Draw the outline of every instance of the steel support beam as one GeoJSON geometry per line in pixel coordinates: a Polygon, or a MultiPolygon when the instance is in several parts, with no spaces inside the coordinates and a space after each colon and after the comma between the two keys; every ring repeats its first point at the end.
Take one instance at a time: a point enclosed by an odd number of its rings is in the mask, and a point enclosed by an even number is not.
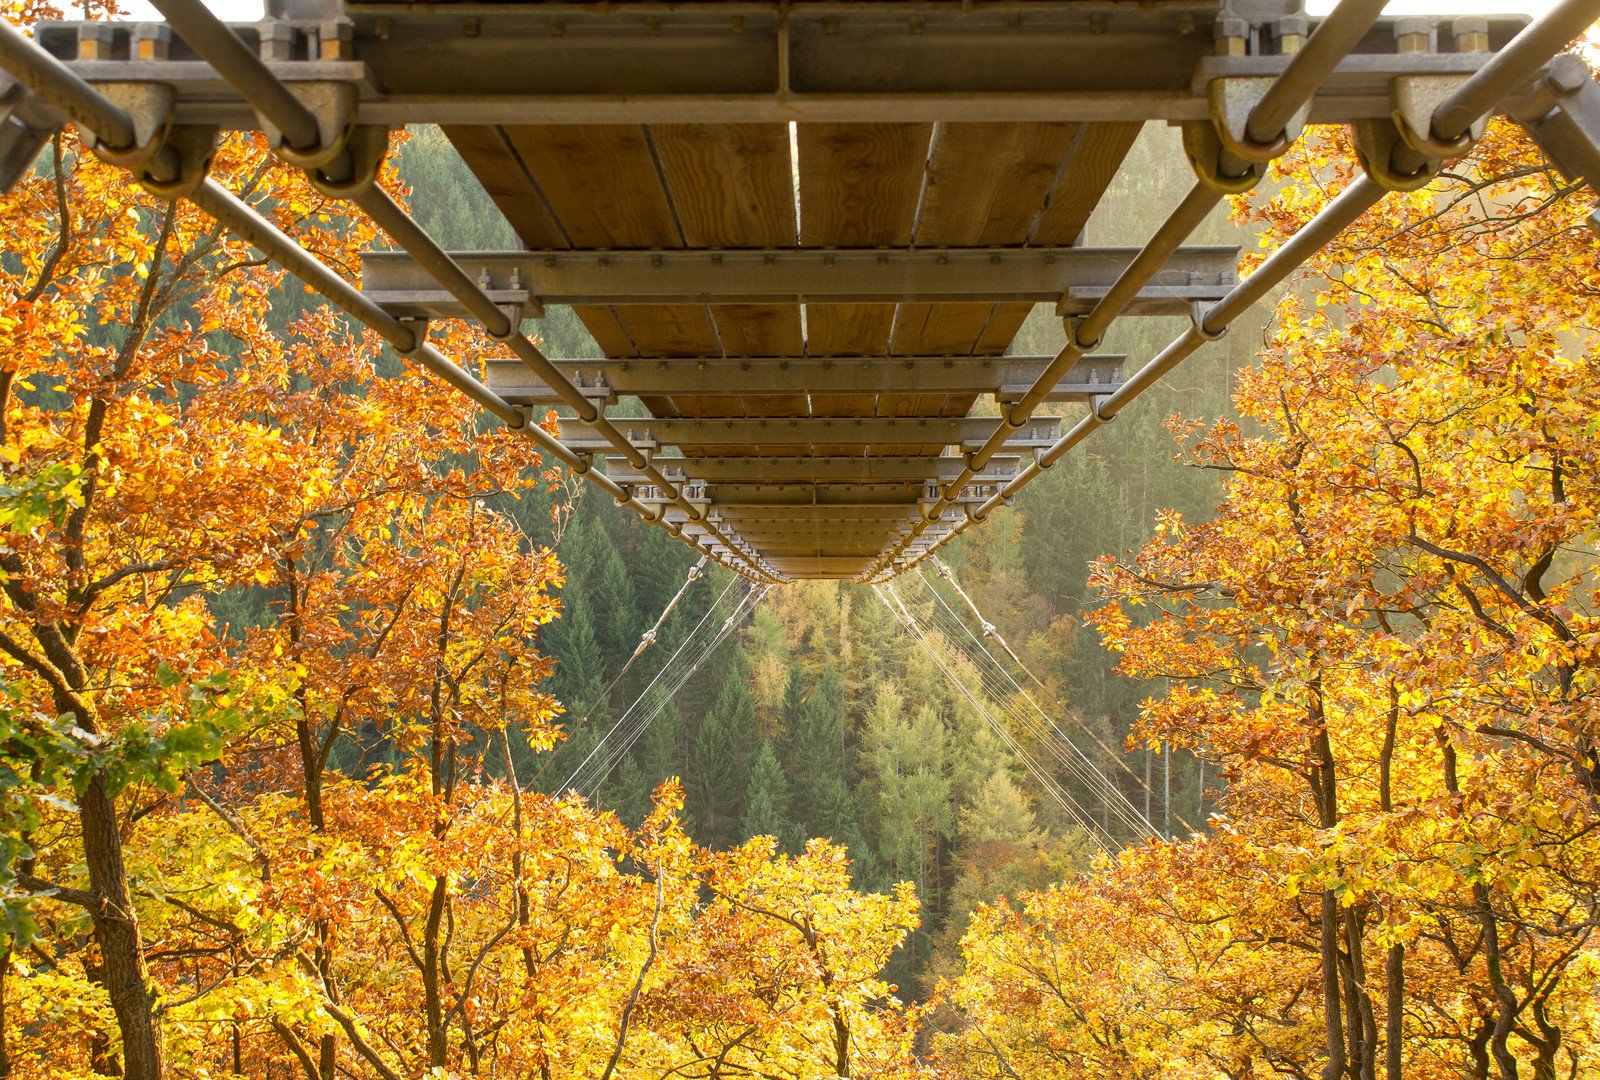
{"type": "MultiPolygon", "coordinates": [[[[920,500],[922,485],[918,483],[860,484],[757,483],[753,484],[716,484],[707,488],[716,506],[726,518],[744,509],[771,506],[902,506],[913,510],[921,500],[931,504],[934,498],[920,500]]],[[[951,499],[952,503],[980,503],[998,491],[998,483],[971,485],[951,499]]],[[[636,497],[646,505],[669,501],[646,486],[636,489],[636,497]]]]}
{"type": "MultiPolygon", "coordinates": [[[[1212,56],[1218,3],[1164,0],[1148,3],[930,3],[917,5],[766,0],[720,4],[473,4],[348,3],[346,29],[326,25],[336,9],[308,18],[233,25],[234,32],[270,60],[280,80],[347,81],[361,88],[363,123],[506,124],[1182,120],[1206,116],[1206,90],[1195,82],[1221,75],[1278,73],[1286,56],[1212,56]]],[[[254,110],[182,41],[172,41],[168,59],[128,60],[133,24],[116,24],[104,48],[78,59],[78,23],[46,23],[39,30],[43,45],[92,81],[160,81],[176,87],[177,121],[250,129],[258,124],[254,110]]],[[[1483,59],[1446,54],[1395,54],[1392,18],[1381,21],[1319,87],[1310,107],[1312,123],[1388,116],[1388,82],[1397,75],[1471,72],[1483,59]]],[[[1273,23],[1296,5],[1265,5],[1253,16],[1235,3],[1229,17],[1245,20],[1260,53],[1275,49],[1273,23]]],[[[1512,15],[1488,21],[1490,47],[1498,48],[1524,21],[1512,15]]]]}
{"type": "MultiPolygon", "coordinates": [[[[846,395],[894,393],[919,394],[995,394],[1001,402],[1015,399],[1033,384],[1049,363],[1051,357],[1017,356],[990,357],[965,355],[901,357],[680,358],[656,360],[552,360],[567,378],[597,400],[614,401],[617,396],[659,396],[736,397],[752,394],[775,395],[813,392],[846,395]]],[[[1072,367],[1045,401],[1083,401],[1094,395],[1107,393],[1122,380],[1126,357],[1120,354],[1088,355],[1072,367]]],[[[487,385],[507,400],[521,405],[556,406],[564,403],[556,391],[532,376],[525,365],[515,360],[490,359],[486,363],[487,385]]]]}
{"type": "MultiPolygon", "coordinates": [[[[628,430],[635,446],[829,446],[916,445],[978,447],[997,432],[1002,422],[996,418],[737,418],[733,419],[648,419],[617,421],[628,430]]],[[[1022,426],[1004,445],[1015,449],[1049,446],[1059,425],[1059,417],[1039,417],[1022,426]]],[[[562,443],[578,452],[610,451],[611,443],[595,434],[590,426],[578,420],[560,420],[562,443]]]]}
{"type": "MultiPolygon", "coordinates": [[[[654,464],[670,479],[714,484],[738,481],[777,483],[785,481],[829,481],[837,483],[862,483],[948,481],[959,475],[963,462],[957,457],[909,456],[862,456],[841,457],[788,456],[684,458],[655,457],[654,464]]],[[[990,460],[983,474],[975,478],[976,483],[1004,482],[1018,471],[1017,457],[997,457],[990,460]]],[[[606,475],[619,484],[646,484],[649,480],[620,457],[606,458],[606,475]]]]}
{"type": "MultiPolygon", "coordinates": [[[[1089,309],[1137,255],[1139,249],[1050,247],[889,250],[732,250],[528,252],[454,252],[450,258],[475,276],[498,304],[523,306],[525,315],[550,304],[622,305],[949,302],[1064,302],[1063,313],[1089,309]]],[[[1130,303],[1128,314],[1185,315],[1191,302],[1217,300],[1237,282],[1238,247],[1204,246],[1177,249],[1130,303]]],[[[406,254],[391,252],[364,252],[361,266],[362,292],[396,317],[464,317],[464,307],[406,254]]]]}

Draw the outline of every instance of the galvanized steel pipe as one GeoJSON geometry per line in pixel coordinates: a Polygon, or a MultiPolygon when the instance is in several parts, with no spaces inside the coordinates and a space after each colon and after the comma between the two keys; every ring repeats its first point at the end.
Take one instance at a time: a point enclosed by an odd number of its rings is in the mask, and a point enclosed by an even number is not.
{"type": "Polygon", "coordinates": [[[1449,142],[1466,133],[1474,122],[1486,115],[1509,93],[1534,78],[1542,66],[1600,19],[1600,0],[1562,0],[1524,28],[1465,83],[1436,108],[1432,120],[1432,132],[1436,139],[1449,142]]]}
{"type": "MultiPolygon", "coordinates": [[[[682,531],[664,518],[661,508],[643,504],[542,428],[527,422],[523,414],[429,344],[417,341],[414,332],[389,315],[248,205],[208,177],[188,197],[193,203],[364,325],[374,330],[399,351],[424,366],[513,428],[534,439],[546,451],[652,523],[676,535],[682,531]]],[[[132,118],[6,20],[0,20],[0,66],[111,148],[129,148],[135,140],[132,118]]]]}
{"type": "Polygon", "coordinates": [[[972,514],[972,520],[983,520],[1095,430],[1114,419],[1120,411],[1200,347],[1225,332],[1231,322],[1258,302],[1326,244],[1331,242],[1386,194],[1384,188],[1364,175],[1347,188],[1222,299],[1207,307],[1197,326],[1190,327],[1111,394],[1093,404],[1088,414],[972,514]]]}
{"type": "Polygon", "coordinates": [[[320,141],[318,124],[312,113],[273,75],[255,52],[199,0],[151,0],[175,32],[209,62],[213,69],[283,135],[292,148],[308,151],[316,149],[320,141]]]}
{"type": "Polygon", "coordinates": [[[0,65],[26,86],[81,127],[93,131],[104,144],[115,149],[128,149],[134,146],[136,135],[132,117],[113,104],[8,20],[0,19],[0,65]]]}
{"type": "MultiPolygon", "coordinates": [[[[731,543],[715,525],[706,521],[705,510],[688,499],[554,366],[512,320],[388,194],[372,183],[351,193],[348,197],[483,324],[491,337],[508,345],[524,362],[653,483],[669,495],[690,520],[704,525],[714,538],[758,576],[766,577],[765,571],[731,543]]],[[[319,139],[315,117],[218,17],[197,0],[156,0],[156,4],[179,35],[299,150],[316,149],[319,139]]]]}
{"type": "Polygon", "coordinates": [[[1370,29],[1382,12],[1387,0],[1341,0],[1316,29],[1250,113],[1246,134],[1255,144],[1270,145],[1283,133],[1288,122],[1370,29]]]}

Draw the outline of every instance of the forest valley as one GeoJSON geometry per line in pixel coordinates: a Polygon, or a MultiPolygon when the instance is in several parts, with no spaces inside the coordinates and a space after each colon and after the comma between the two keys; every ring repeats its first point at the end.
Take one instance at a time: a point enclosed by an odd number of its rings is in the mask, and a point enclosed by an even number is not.
{"type": "MultiPolygon", "coordinates": [[[[1238,329],[947,553],[955,575],[1041,683],[1030,691],[1162,835],[1097,846],[1006,747],[1053,736],[995,729],[972,704],[986,690],[939,639],[924,651],[868,587],[829,582],[777,587],[591,790],[564,787],[729,584],[721,570],[694,584],[632,670],[608,685],[685,580],[695,553],[542,464],[532,442],[476,416],[466,400],[350,326],[189,204],[155,201],[63,133],[0,209],[7,237],[0,272],[0,1078],[559,1078],[1395,1078],[1600,1076],[1600,639],[1595,550],[1600,489],[1600,268],[1583,198],[1518,130],[1494,125],[1474,156],[1427,190],[1388,198],[1306,267],[1250,332],[1238,329]]],[[[346,269],[379,238],[247,136],[229,137],[212,172],[329,263],[346,269]]],[[[1255,261],[1324,206],[1354,175],[1343,133],[1314,130],[1212,234],[1247,237],[1255,261]]],[[[506,247],[510,237],[436,129],[401,133],[384,184],[431,193],[424,223],[450,247],[506,247]]],[[[1163,131],[1147,131],[1093,228],[1105,240],[1156,220],[1190,182],[1163,131]]],[[[1146,319],[1106,343],[1139,361],[1171,336],[1167,320],[1146,319]]],[[[554,356],[593,348],[568,310],[538,324],[554,356]]],[[[495,347],[472,326],[436,324],[445,352],[473,363],[495,347]]],[[[1018,348],[1051,349],[1062,331],[1041,313],[1018,348]]]]}

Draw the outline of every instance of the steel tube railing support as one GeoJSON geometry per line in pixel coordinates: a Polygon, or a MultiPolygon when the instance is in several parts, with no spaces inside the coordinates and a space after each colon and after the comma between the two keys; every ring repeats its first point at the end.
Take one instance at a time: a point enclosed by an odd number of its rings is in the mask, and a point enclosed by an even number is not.
{"type": "Polygon", "coordinates": [[[1491,112],[1507,94],[1532,80],[1550,59],[1600,20],[1600,3],[1595,0],[1563,0],[1525,27],[1457,90],[1438,106],[1433,114],[1432,134],[1438,141],[1451,142],[1467,132],[1475,121],[1491,112]]]}
{"type": "MultiPolygon", "coordinates": [[[[686,497],[564,376],[522,332],[520,326],[381,188],[371,182],[337,194],[353,202],[479,320],[493,339],[505,344],[622,455],[674,501],[691,521],[704,525],[712,537],[756,576],[770,580],[770,575],[706,519],[706,509],[686,497]]],[[[156,5],[177,33],[301,152],[318,149],[319,136],[316,118],[232,31],[199,0],[156,0],[156,5]]]]}
{"type": "Polygon", "coordinates": [[[0,19],[0,65],[31,90],[63,113],[73,122],[94,132],[106,145],[120,149],[133,147],[136,138],[133,120],[127,113],[107,100],[97,91],[53,56],[46,52],[8,20],[0,19]]]}
{"type": "MultiPolygon", "coordinates": [[[[1089,413],[1016,476],[924,552],[923,558],[1005,503],[1031,481],[1205,343],[1220,338],[1234,320],[1383,197],[1385,189],[1369,176],[1361,177],[1225,297],[1206,308],[1190,328],[1107,397],[1092,403],[1089,413]]],[[[1547,61],[1600,18],[1600,0],[1565,0],[1528,26],[1434,110],[1431,137],[1447,144],[1461,137],[1509,92],[1532,79],[1547,61]]],[[[1375,0],[1342,0],[1250,114],[1251,139],[1274,140],[1286,122],[1369,27],[1383,6],[1375,0]]],[[[1390,167],[1399,174],[1412,174],[1424,166],[1423,156],[1402,143],[1395,149],[1390,167]]],[[[875,566],[874,574],[911,542],[909,537],[875,566]]],[[[1075,334],[1066,347],[1079,344],[1075,334]]]]}
{"type": "MultiPolygon", "coordinates": [[[[664,509],[644,504],[537,425],[530,423],[526,416],[383,310],[247,204],[207,177],[186,198],[368,328],[373,329],[401,354],[427,368],[510,427],[534,439],[546,451],[611,495],[620,505],[630,507],[646,521],[679,536],[681,528],[665,520],[664,509]]],[[[0,19],[0,66],[111,149],[127,149],[135,142],[133,119],[6,20],[0,19]]]]}
{"type": "Polygon", "coordinates": [[[199,0],[151,0],[173,30],[210,63],[213,69],[282,134],[292,148],[304,151],[317,150],[320,140],[316,117],[270,71],[259,57],[199,0]]]}
{"type": "MultiPolygon", "coordinates": [[[[1089,313],[1069,329],[1069,340],[1025,396],[1003,413],[1005,423],[979,450],[969,455],[961,475],[940,490],[940,497],[913,526],[911,532],[880,555],[868,576],[881,571],[944,513],[962,487],[969,483],[1009,434],[1023,426],[1060,376],[1085,353],[1098,346],[1107,328],[1221,200],[1221,191],[1198,182],[1089,313]]],[[[1251,139],[1264,144],[1276,143],[1291,118],[1379,17],[1385,0],[1341,0],[1254,107],[1248,120],[1251,139]]]]}
{"type": "Polygon", "coordinates": [[[1344,0],[1323,20],[1250,113],[1246,132],[1253,142],[1265,146],[1275,143],[1293,116],[1371,28],[1381,14],[1387,0],[1344,0]]]}

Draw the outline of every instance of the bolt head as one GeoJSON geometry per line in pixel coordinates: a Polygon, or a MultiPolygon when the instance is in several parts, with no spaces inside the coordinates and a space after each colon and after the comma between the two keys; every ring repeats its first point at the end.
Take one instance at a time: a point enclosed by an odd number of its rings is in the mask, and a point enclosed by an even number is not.
{"type": "Polygon", "coordinates": [[[1551,62],[1547,76],[1548,85],[1558,94],[1565,95],[1576,94],[1590,77],[1588,68],[1580,58],[1571,54],[1564,54],[1554,58],[1551,62]]]}

